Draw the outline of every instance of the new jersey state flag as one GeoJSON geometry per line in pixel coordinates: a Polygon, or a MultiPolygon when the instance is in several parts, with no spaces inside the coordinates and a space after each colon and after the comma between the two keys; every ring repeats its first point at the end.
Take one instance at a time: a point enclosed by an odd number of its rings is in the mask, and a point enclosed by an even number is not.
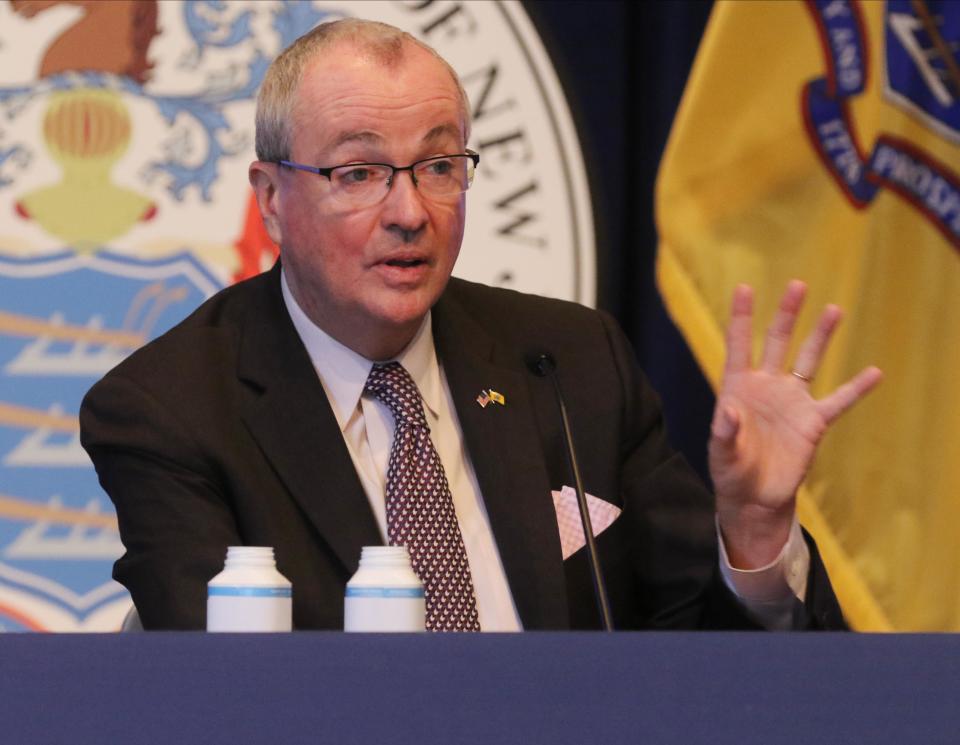
{"type": "Polygon", "coordinates": [[[716,389],[724,358],[723,333],[733,286],[744,281],[757,287],[755,354],[787,280],[798,276],[810,285],[807,304],[797,331],[797,347],[826,303],[841,304],[847,315],[813,384],[813,395],[824,395],[865,366],[874,363],[886,372],[882,385],[834,425],[821,447],[798,500],[800,519],[816,537],[850,624],[861,630],[960,630],[960,63],[960,3],[925,0],[797,2],[718,2],[713,11],[665,152],[657,183],[658,281],[668,308],[716,389]]]}

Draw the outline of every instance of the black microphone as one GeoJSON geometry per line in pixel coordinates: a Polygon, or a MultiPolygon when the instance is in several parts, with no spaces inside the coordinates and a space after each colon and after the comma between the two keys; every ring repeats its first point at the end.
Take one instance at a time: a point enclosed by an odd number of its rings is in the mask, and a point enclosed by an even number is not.
{"type": "Polygon", "coordinates": [[[556,373],[556,361],[549,353],[541,351],[528,358],[528,364],[532,372],[540,377],[548,377],[552,380],[562,423],[568,460],[572,473],[586,543],[586,547],[597,604],[604,630],[613,631],[611,615],[605,583],[600,566],[586,497],[583,487],[568,419],[565,403],[556,373]]]}

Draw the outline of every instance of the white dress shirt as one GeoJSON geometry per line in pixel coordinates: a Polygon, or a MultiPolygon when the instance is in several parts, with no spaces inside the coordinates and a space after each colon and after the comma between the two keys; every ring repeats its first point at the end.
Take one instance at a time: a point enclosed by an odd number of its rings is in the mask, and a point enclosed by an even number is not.
{"type": "MultiPolygon", "coordinates": [[[[431,317],[428,313],[411,343],[395,358],[409,372],[423,398],[431,439],[436,448],[448,480],[473,579],[481,628],[485,631],[518,631],[522,628],[469,455],[463,444],[463,436],[448,384],[433,344],[431,317]]],[[[314,366],[337,421],[384,540],[388,537],[385,498],[386,477],[394,428],[392,412],[381,401],[363,392],[373,362],[336,341],[309,319],[291,294],[285,275],[281,274],[282,291],[287,310],[314,366]]],[[[721,568],[725,581],[761,622],[772,628],[788,628],[794,595],[802,599],[809,563],[808,551],[796,523],[782,554],[768,566],[748,572],[731,568],[721,538],[721,568]]]]}
{"type": "MultiPolygon", "coordinates": [[[[395,358],[409,373],[422,394],[431,439],[438,453],[449,484],[469,563],[477,601],[481,629],[485,631],[518,631],[522,628],[469,455],[464,449],[462,432],[447,382],[436,355],[432,334],[431,317],[429,313],[411,343],[395,358]]],[[[385,499],[386,476],[394,429],[393,416],[387,406],[363,390],[373,362],[342,345],[312,323],[296,302],[282,276],[283,296],[289,313],[314,365],[341,430],[385,543],[387,538],[387,523],[385,499]]]]}

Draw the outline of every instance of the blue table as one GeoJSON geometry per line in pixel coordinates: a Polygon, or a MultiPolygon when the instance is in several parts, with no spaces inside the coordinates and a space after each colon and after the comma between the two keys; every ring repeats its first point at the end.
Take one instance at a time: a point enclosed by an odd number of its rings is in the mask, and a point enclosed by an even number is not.
{"type": "Polygon", "coordinates": [[[349,635],[329,633],[274,635],[205,635],[197,632],[115,635],[8,635],[0,638],[0,743],[15,745],[179,743],[337,743],[419,743],[579,743],[871,743],[921,744],[960,743],[960,636],[949,635],[764,634],[758,633],[532,633],[512,635],[349,635]]]}

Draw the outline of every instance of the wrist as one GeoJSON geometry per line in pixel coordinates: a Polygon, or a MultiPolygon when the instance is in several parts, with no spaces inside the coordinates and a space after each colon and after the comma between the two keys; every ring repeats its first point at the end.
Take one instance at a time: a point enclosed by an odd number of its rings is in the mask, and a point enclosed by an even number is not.
{"type": "Polygon", "coordinates": [[[792,500],[789,505],[776,508],[753,504],[725,506],[724,501],[718,496],[717,522],[723,538],[730,564],[737,569],[756,569],[767,565],[778,557],[789,538],[794,519],[794,510],[792,500]]]}

